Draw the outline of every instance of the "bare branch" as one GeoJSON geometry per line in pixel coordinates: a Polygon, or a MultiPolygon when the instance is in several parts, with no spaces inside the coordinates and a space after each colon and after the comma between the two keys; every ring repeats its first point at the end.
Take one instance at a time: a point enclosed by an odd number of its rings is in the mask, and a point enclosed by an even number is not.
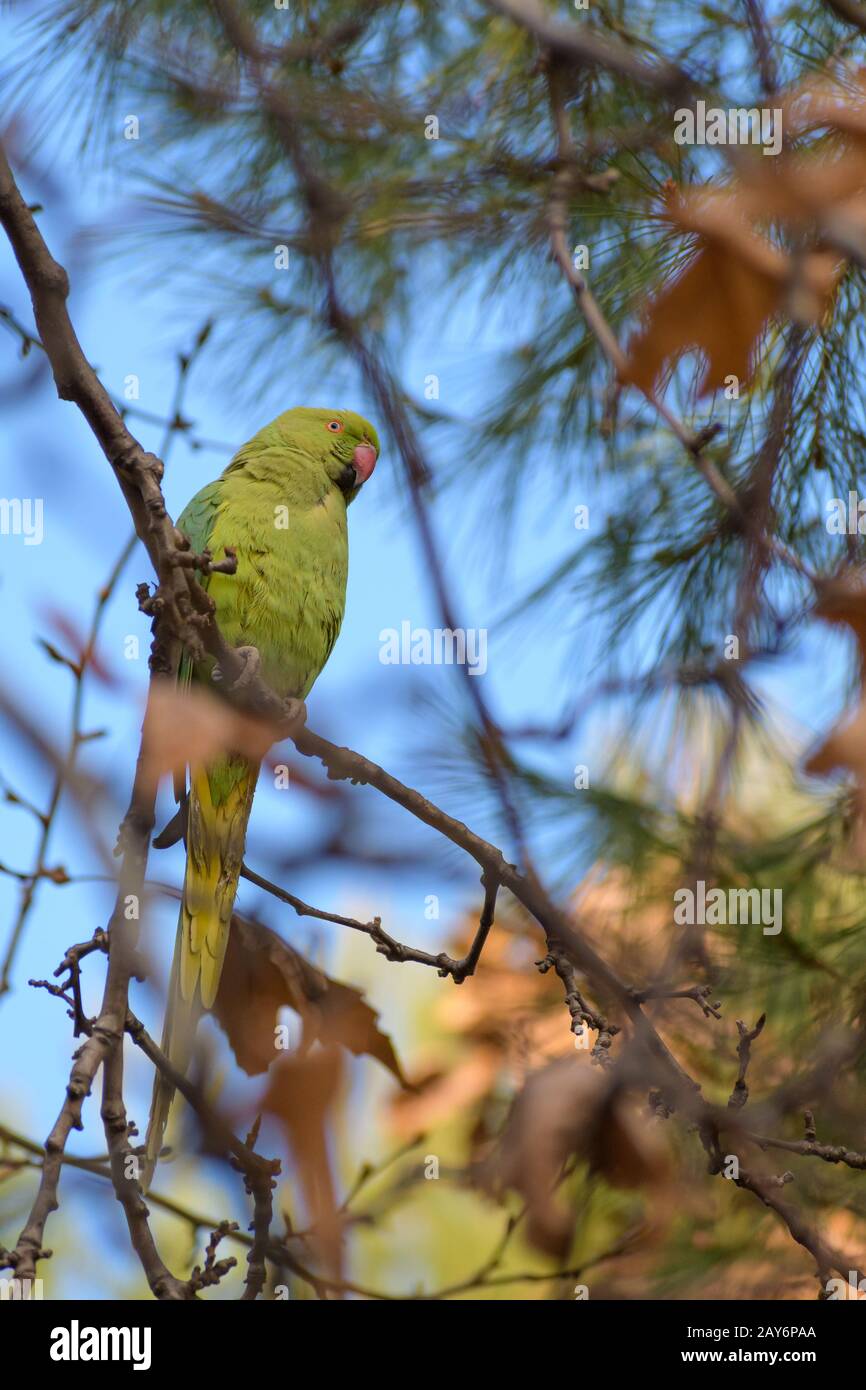
{"type": "Polygon", "coordinates": [[[751,1043],[761,1034],[766,1022],[766,1014],[762,1014],[752,1029],[748,1029],[743,1020],[737,1020],[737,1027],[740,1039],[738,1046],[739,1072],[734,1087],[728,1102],[729,1108],[740,1109],[746,1104],[749,1094],[746,1077],[751,1055],[751,1043]]]}
{"type": "Polygon", "coordinates": [[[588,27],[562,23],[549,15],[536,0],[488,0],[489,5],[533,35],[542,47],[557,55],[561,60],[617,73],[651,89],[670,95],[685,91],[692,81],[683,70],[663,58],[652,62],[638,57],[633,48],[628,48],[612,38],[601,38],[588,27]]]}
{"type": "Polygon", "coordinates": [[[451,958],[447,953],[432,954],[397,941],[382,928],[380,917],[365,922],[316,908],[260,875],[244,864],[241,870],[242,877],[293,908],[297,914],[347,927],[365,934],[376,943],[376,951],[388,960],[399,963],[412,962],[436,968],[440,976],[451,976],[458,984],[473,974],[488,934],[493,924],[497,884],[487,887],[478,931],[467,955],[460,959],[451,958]]]}

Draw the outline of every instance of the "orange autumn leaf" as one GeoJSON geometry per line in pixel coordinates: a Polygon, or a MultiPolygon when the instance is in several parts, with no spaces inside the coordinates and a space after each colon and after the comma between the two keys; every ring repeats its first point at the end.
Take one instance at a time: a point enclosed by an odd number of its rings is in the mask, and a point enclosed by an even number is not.
{"type": "Polygon", "coordinates": [[[340,1045],[356,1055],[370,1055],[387,1068],[404,1087],[406,1083],[390,1038],[378,1028],[378,1015],[358,989],[335,980],[316,968],[278,935],[260,923],[234,913],[214,1014],[227,1036],[239,1065],[250,1075],[263,1073],[279,1055],[275,1050],[275,1031],[280,1007],[288,1004],[302,1018],[304,1046],[317,1042],[327,1046],[340,1045]]]}
{"type": "Polygon", "coordinates": [[[259,762],[280,733],[269,724],[238,712],[226,702],[201,687],[182,690],[168,680],[154,683],[150,693],[142,731],[142,769],[145,777],[154,788],[163,775],[183,773],[187,766],[205,765],[228,752],[238,754],[259,762]]]}
{"type": "MultiPolygon", "coordinates": [[[[817,776],[825,776],[842,768],[853,773],[857,786],[855,805],[859,820],[853,845],[858,854],[866,850],[866,698],[861,698],[860,704],[835,725],[805,763],[805,771],[817,776]]],[[[861,682],[866,672],[866,587],[863,570],[852,569],[824,583],[815,606],[815,615],[831,625],[847,627],[855,636],[860,660],[861,682]]]]}
{"type": "Polygon", "coordinates": [[[702,396],[725,385],[725,378],[734,375],[743,383],[750,379],[755,346],[770,316],[779,308],[782,293],[778,281],[757,272],[723,247],[705,245],[682,274],[651,305],[642,331],[630,342],[624,380],[651,394],[666,365],[691,349],[705,353],[708,362],[699,388],[702,396]]]}
{"type": "Polygon", "coordinates": [[[807,771],[816,775],[825,775],[842,768],[846,768],[854,773],[860,785],[859,799],[861,812],[864,808],[866,788],[866,701],[857,708],[853,715],[834,727],[816,751],[811,754],[805,765],[807,771]]]}
{"type": "Polygon", "coordinates": [[[737,196],[743,211],[749,210],[754,217],[782,219],[789,225],[799,229],[808,221],[824,214],[831,205],[846,205],[863,195],[866,185],[866,147],[851,148],[843,147],[833,154],[813,152],[795,153],[776,163],[766,172],[762,166],[745,165],[737,196]]]}
{"type": "Polygon", "coordinates": [[[823,583],[814,610],[815,615],[831,625],[848,627],[856,638],[862,666],[866,669],[866,570],[850,569],[823,583]]]}
{"type": "Polygon", "coordinates": [[[393,1131],[406,1139],[416,1134],[446,1123],[456,1114],[464,1113],[484,1100],[492,1090],[499,1074],[501,1063],[500,1048],[491,1044],[479,1044],[445,1069],[435,1069],[417,1077],[412,1092],[400,1092],[394,1099],[390,1116],[393,1131]]]}
{"type": "Polygon", "coordinates": [[[687,351],[704,353],[706,366],[700,387],[702,396],[725,385],[730,375],[747,384],[754,372],[757,346],[770,318],[784,309],[800,323],[820,323],[846,265],[845,254],[850,246],[854,255],[866,244],[866,80],[862,74],[846,87],[825,82],[805,84],[782,101],[782,123],[788,137],[824,129],[829,134],[803,148],[789,149],[777,160],[741,159],[735,176],[725,188],[705,188],[678,195],[673,187],[666,187],[666,216],[677,226],[698,236],[695,254],[684,270],[649,302],[643,324],[630,343],[622,379],[650,393],[665,370],[687,351]],[[767,238],[769,224],[796,235],[803,248],[792,255],[767,238]],[[823,249],[828,239],[836,249],[823,249]]]}
{"type": "Polygon", "coordinates": [[[822,128],[843,132],[857,139],[866,137],[866,71],[861,69],[856,74],[850,71],[842,74],[835,81],[823,76],[808,81],[795,88],[782,98],[781,105],[783,126],[788,135],[799,135],[822,128]],[[840,79],[845,76],[849,77],[847,83],[840,79]]]}
{"type": "Polygon", "coordinates": [[[315,1235],[310,1242],[320,1250],[326,1266],[335,1277],[340,1277],[342,1222],[336,1203],[334,1180],[328,1147],[328,1124],[339,1093],[343,1070],[342,1058],[338,1049],[330,1047],[286,1055],[271,1071],[267,1090],[261,1104],[262,1111],[274,1116],[283,1127],[298,1166],[315,1235]]]}
{"type": "Polygon", "coordinates": [[[556,1193],[564,1164],[573,1155],[584,1160],[613,1186],[628,1189],[660,1185],[667,1180],[668,1158],[658,1130],[600,1070],[574,1057],[562,1057],[532,1074],[514,1103],[502,1136],[486,1167],[486,1180],[492,1188],[514,1187],[527,1203],[528,1239],[547,1254],[561,1258],[568,1252],[576,1214],[556,1193]]]}
{"type": "Polygon", "coordinates": [[[669,200],[668,215],[681,229],[698,234],[698,250],[683,271],[649,303],[642,328],[631,340],[622,379],[651,394],[664,370],[684,353],[695,349],[705,355],[706,365],[700,386],[701,396],[724,387],[732,375],[745,385],[753,375],[757,345],[770,318],[795,297],[798,317],[816,322],[824,313],[842,264],[839,256],[816,250],[794,259],[754,230],[748,217],[753,207],[738,187],[730,190],[684,196],[669,200]]]}

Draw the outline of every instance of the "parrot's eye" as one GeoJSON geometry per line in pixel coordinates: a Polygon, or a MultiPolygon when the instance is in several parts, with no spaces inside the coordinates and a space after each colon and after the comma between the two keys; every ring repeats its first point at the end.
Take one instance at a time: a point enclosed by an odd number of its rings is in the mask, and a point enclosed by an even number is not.
{"type": "Polygon", "coordinates": [[[335,420],[328,421],[327,427],[329,431],[336,433],[342,432],[344,428],[342,422],[335,420]]]}

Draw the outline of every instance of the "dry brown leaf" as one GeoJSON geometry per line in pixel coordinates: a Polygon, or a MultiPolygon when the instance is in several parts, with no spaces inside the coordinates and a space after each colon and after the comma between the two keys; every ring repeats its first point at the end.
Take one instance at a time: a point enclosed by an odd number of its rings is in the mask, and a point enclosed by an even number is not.
{"type": "Polygon", "coordinates": [[[813,152],[791,154],[773,164],[770,169],[755,165],[744,168],[737,196],[742,211],[757,219],[780,218],[797,227],[825,212],[831,204],[844,203],[866,190],[866,148],[848,148],[843,146],[830,156],[813,152]]]}
{"type": "Polygon", "coordinates": [[[630,343],[623,379],[651,393],[665,368],[685,352],[696,349],[706,356],[706,367],[700,386],[701,396],[726,386],[726,378],[736,376],[741,386],[752,378],[756,347],[770,317],[794,296],[799,317],[815,322],[824,315],[843,263],[839,255],[814,250],[794,259],[756,231],[749,220],[755,205],[738,185],[728,189],[677,196],[669,201],[668,215],[681,229],[698,234],[698,251],[683,271],[649,304],[643,326],[630,343]]]}
{"type": "Polygon", "coordinates": [[[727,187],[701,189],[669,197],[666,214],[675,225],[698,234],[698,250],[689,265],[649,303],[643,327],[631,341],[623,379],[650,393],[667,366],[688,350],[701,350],[708,360],[699,393],[722,388],[727,377],[736,376],[742,385],[751,379],[756,347],[770,317],[784,307],[799,323],[821,322],[846,264],[843,254],[821,247],[821,234],[846,247],[866,240],[866,77],[862,72],[845,87],[822,80],[804,84],[781,101],[783,127],[788,137],[823,129],[830,133],[807,149],[789,150],[773,160],[744,158],[737,163],[737,175],[727,187]],[[768,239],[766,227],[774,221],[806,238],[805,250],[791,256],[768,239]]]}
{"type": "Polygon", "coordinates": [[[839,81],[832,81],[823,76],[809,80],[784,96],[780,102],[784,129],[789,136],[821,128],[837,130],[856,136],[866,137],[866,74],[862,69],[857,73],[848,72],[849,82],[844,85],[839,81]]]}
{"type": "Polygon", "coordinates": [[[866,797],[866,701],[857,708],[854,714],[834,727],[821,745],[810,755],[805,764],[806,771],[819,776],[827,775],[840,768],[847,768],[856,774],[860,790],[861,811],[866,797]]]}
{"type": "Polygon", "coordinates": [[[486,1168],[487,1182],[495,1188],[514,1187],[527,1202],[527,1237],[540,1249],[560,1259],[567,1253],[573,1231],[573,1216],[555,1192],[565,1161],[574,1154],[584,1159],[612,1185],[631,1188],[658,1184],[668,1176],[667,1156],[655,1126],[637,1113],[628,1099],[603,1071],[573,1056],[556,1060],[532,1075],[513,1104],[501,1141],[486,1168]]]}
{"type": "Polygon", "coordinates": [[[395,1097],[390,1114],[391,1125],[396,1133],[406,1138],[452,1120],[455,1115],[464,1113],[487,1096],[492,1089],[500,1070],[501,1054],[497,1046],[479,1044],[446,1070],[435,1070],[417,1078],[413,1092],[403,1092],[395,1097]]]}
{"type": "Polygon", "coordinates": [[[624,380],[651,394],[663,370],[685,352],[694,349],[706,353],[707,363],[700,387],[700,395],[725,387],[725,378],[734,374],[742,384],[750,380],[754,347],[769,318],[781,305],[781,289],[778,281],[756,272],[754,268],[732,255],[724,246],[704,246],[678,278],[650,305],[642,331],[630,342],[624,380]]]}
{"type": "MultiPolygon", "coordinates": [[[[859,854],[866,850],[866,698],[856,709],[832,728],[826,738],[804,763],[805,771],[822,777],[844,767],[853,773],[857,784],[856,807],[860,819],[854,847],[859,854]]],[[[861,683],[866,673],[866,586],[863,569],[852,569],[823,584],[814,610],[816,615],[832,625],[848,627],[854,635],[858,646],[861,669],[861,683]]]]}
{"type": "Polygon", "coordinates": [[[288,1054],[272,1069],[267,1090],[261,1104],[262,1111],[274,1116],[283,1126],[300,1171],[311,1221],[328,1268],[339,1277],[342,1225],[337,1208],[327,1140],[328,1117],[337,1097],[342,1077],[342,1057],[337,1047],[326,1047],[309,1052],[288,1054]]]}
{"type": "Polygon", "coordinates": [[[829,206],[866,191],[866,87],[862,76],[848,89],[822,80],[805,83],[780,100],[782,127],[788,140],[823,127],[832,138],[785,150],[781,156],[770,159],[747,156],[736,161],[737,176],[725,190],[701,191],[686,198],[723,196],[730,199],[738,214],[754,224],[781,219],[797,227],[825,212],[829,206]]]}
{"type": "Polygon", "coordinates": [[[359,990],[334,980],[317,969],[273,931],[259,923],[234,914],[221,981],[213,1011],[228,1038],[239,1065],[250,1075],[264,1072],[275,1059],[275,1031],[279,1007],[289,1004],[303,1020],[305,1045],[318,1041],[324,1045],[339,1044],[356,1055],[367,1054],[377,1059],[405,1086],[406,1082],[390,1038],[378,1029],[376,1011],[367,1004],[359,990]]]}
{"type": "Polygon", "coordinates": [[[866,669],[866,569],[850,569],[832,579],[823,582],[814,610],[816,616],[833,625],[845,625],[852,631],[857,641],[861,661],[866,669]]]}
{"type": "Polygon", "coordinates": [[[258,763],[279,734],[271,725],[240,713],[221,699],[202,688],[183,690],[167,680],[153,683],[143,725],[142,750],[142,768],[149,785],[155,788],[162,776],[169,773],[183,773],[188,765],[195,766],[207,765],[226,753],[234,753],[258,763]]]}

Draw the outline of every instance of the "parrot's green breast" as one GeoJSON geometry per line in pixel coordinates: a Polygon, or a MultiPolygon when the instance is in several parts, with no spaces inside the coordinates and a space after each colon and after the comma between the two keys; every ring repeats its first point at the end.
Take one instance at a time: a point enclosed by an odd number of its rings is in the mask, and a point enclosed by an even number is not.
{"type": "MultiPolygon", "coordinates": [[[[318,455],[262,434],[243,448],[219,479],[197,492],[177,522],[197,552],[207,548],[215,561],[222,559],[228,546],[237,552],[237,569],[233,575],[211,573],[205,580],[223,636],[234,646],[253,646],[260,652],[262,677],[280,696],[305,698],[328,658],[339,633],[344,613],[348,568],[347,499],[318,455]]],[[[218,763],[209,774],[215,803],[222,803],[237,781],[243,766],[236,758],[218,763]]],[[[214,663],[208,660],[186,670],[187,678],[212,683],[214,663]]]]}
{"type": "Polygon", "coordinates": [[[345,503],[338,491],[328,490],[321,500],[305,507],[292,504],[278,485],[253,484],[240,478],[224,480],[208,547],[215,557],[223,555],[226,546],[235,547],[238,562],[236,575],[213,574],[208,589],[216,604],[219,625],[228,642],[236,646],[253,645],[259,650],[263,679],[282,696],[306,697],[329,656],[343,620],[348,568],[347,521],[345,503]]]}

